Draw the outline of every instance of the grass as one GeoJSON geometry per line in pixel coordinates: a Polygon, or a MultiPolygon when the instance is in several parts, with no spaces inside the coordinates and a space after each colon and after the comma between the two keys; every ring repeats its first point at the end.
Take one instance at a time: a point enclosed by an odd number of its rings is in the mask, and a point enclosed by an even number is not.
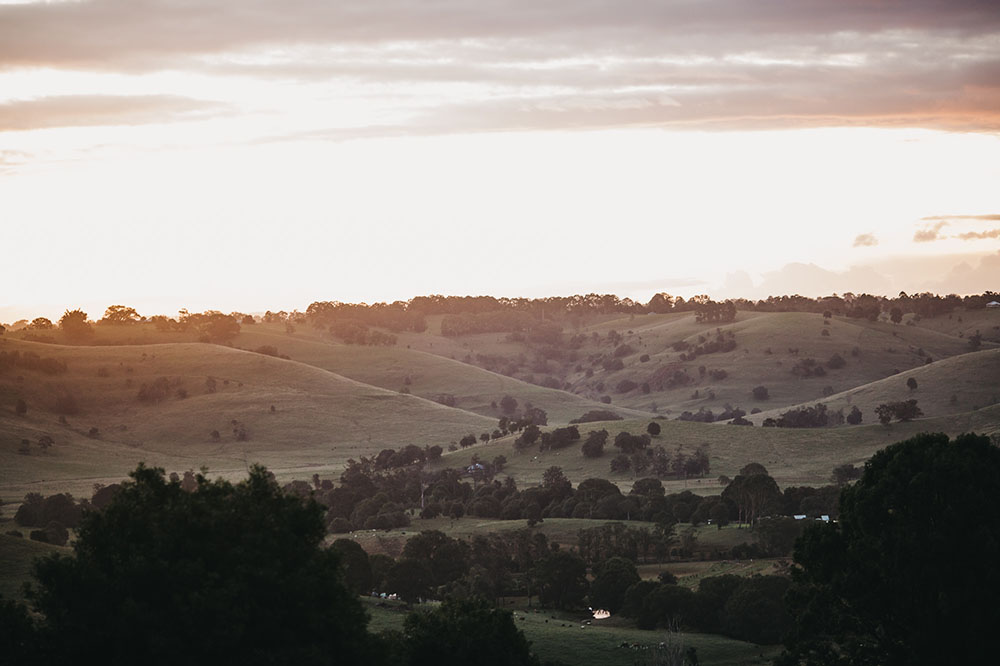
{"type": "Polygon", "coordinates": [[[23,585],[31,580],[32,564],[35,558],[55,553],[70,553],[71,549],[29,540],[28,535],[32,528],[19,528],[11,521],[0,524],[0,528],[4,533],[0,535],[0,594],[4,599],[23,600],[23,585]],[[5,533],[13,529],[17,529],[25,536],[16,537],[5,533]]]}
{"type": "MultiPolygon", "coordinates": [[[[717,635],[684,632],[670,637],[663,631],[645,631],[630,627],[627,622],[614,618],[584,624],[585,614],[525,608],[521,601],[512,600],[510,606],[517,626],[531,642],[531,649],[542,661],[551,660],[576,666],[633,666],[639,651],[621,647],[623,643],[630,645],[652,647],[666,640],[678,641],[686,647],[696,648],[700,664],[708,666],[766,663],[780,652],[780,648],[771,646],[763,647],[717,635]]],[[[406,613],[400,605],[366,598],[364,603],[372,618],[369,628],[373,631],[402,629],[406,613]]]]}
{"type": "MultiPolygon", "coordinates": [[[[861,464],[879,449],[922,432],[943,432],[953,435],[971,431],[985,433],[1000,432],[1000,406],[990,406],[974,411],[919,419],[906,423],[894,423],[889,427],[878,425],[807,429],[745,427],[677,421],[660,421],[661,434],[651,440],[654,446],[662,446],[673,455],[678,448],[690,453],[700,446],[707,446],[712,472],[704,478],[662,480],[668,493],[689,490],[699,495],[718,494],[721,488],[717,481],[719,475],[733,476],[748,462],[758,462],[764,465],[782,488],[791,485],[826,485],[834,467],[843,463],[861,464]]],[[[513,476],[520,487],[540,484],[546,468],[558,465],[575,485],[587,478],[605,478],[615,481],[625,493],[633,482],[632,474],[612,474],[609,462],[616,452],[610,440],[603,457],[594,459],[582,456],[579,444],[562,449],[539,452],[537,445],[519,453],[514,447],[512,437],[445,454],[439,466],[467,465],[473,453],[488,461],[502,454],[509,460],[500,476],[513,476]]],[[[627,420],[579,426],[583,438],[591,430],[608,429],[611,441],[619,431],[644,432],[649,420],[627,420]]]]}
{"type": "MultiPolygon", "coordinates": [[[[865,422],[877,422],[875,408],[882,403],[915,399],[926,416],[939,416],[974,410],[1000,402],[1000,348],[959,355],[916,367],[877,381],[862,385],[822,399],[804,403],[802,405],[825,404],[831,412],[842,408],[846,416],[854,405],[862,411],[865,422]],[[915,389],[908,388],[907,382],[911,378],[918,383],[915,389]]],[[[748,417],[758,425],[767,417],[776,417],[791,407],[781,407],[748,417]]]]}

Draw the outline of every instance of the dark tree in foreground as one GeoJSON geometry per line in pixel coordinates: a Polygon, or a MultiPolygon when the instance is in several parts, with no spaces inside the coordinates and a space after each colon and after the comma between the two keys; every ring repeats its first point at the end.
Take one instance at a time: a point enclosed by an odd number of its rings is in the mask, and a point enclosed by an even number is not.
{"type": "Polygon", "coordinates": [[[341,583],[338,555],[319,546],[325,535],[322,507],[283,494],[264,468],[254,466],[248,479],[238,484],[200,478],[193,493],[183,490],[179,481],[166,482],[163,470],[138,467],[104,510],[88,513],[82,521],[72,556],[53,555],[35,563],[36,583],[28,597],[44,618],[37,644],[44,647],[44,663],[115,663],[176,664],[180,650],[196,663],[301,664],[362,663],[367,662],[367,619],[359,602],[341,583]]]}
{"type": "Polygon", "coordinates": [[[801,567],[789,597],[796,626],[780,664],[867,664],[894,665],[994,663],[995,647],[988,638],[1000,623],[1000,608],[995,597],[1000,585],[1000,512],[992,510],[1000,493],[1000,452],[985,435],[964,434],[952,441],[940,434],[922,434],[884,449],[871,458],[860,480],[842,491],[839,523],[810,526],[796,546],[794,559],[801,567]]]}
{"type": "Polygon", "coordinates": [[[406,640],[403,663],[412,666],[465,666],[472,663],[481,666],[536,666],[539,662],[529,651],[530,644],[515,624],[511,612],[495,608],[484,600],[473,599],[457,601],[446,601],[433,611],[412,613],[406,617],[404,632],[406,640]]]}

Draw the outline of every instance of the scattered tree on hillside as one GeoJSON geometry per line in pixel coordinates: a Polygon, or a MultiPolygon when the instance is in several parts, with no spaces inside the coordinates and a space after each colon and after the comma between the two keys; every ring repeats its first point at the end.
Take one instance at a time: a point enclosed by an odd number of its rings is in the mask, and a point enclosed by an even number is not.
{"type": "Polygon", "coordinates": [[[510,395],[505,395],[500,401],[500,407],[505,414],[512,415],[516,410],[518,405],[518,401],[510,395]]]}
{"type": "Polygon", "coordinates": [[[910,399],[905,401],[883,403],[874,408],[879,421],[883,425],[889,425],[893,418],[903,422],[924,416],[918,405],[918,401],[914,399],[910,399]]]}
{"type": "Polygon", "coordinates": [[[589,458],[595,458],[603,456],[604,451],[604,447],[607,441],[609,434],[607,430],[603,429],[599,431],[591,431],[581,448],[583,455],[589,458]]]}
{"type": "Polygon", "coordinates": [[[769,400],[769,392],[767,388],[761,385],[755,387],[752,391],[753,396],[756,400],[760,401],[769,400]]]}
{"type": "Polygon", "coordinates": [[[906,384],[910,391],[915,390],[918,386],[918,384],[915,378],[911,377],[909,379],[908,377],[906,384]]]}
{"type": "Polygon", "coordinates": [[[649,423],[646,430],[649,435],[654,437],[658,436],[661,432],[661,428],[660,424],[654,421],[649,423]]]}
{"type": "Polygon", "coordinates": [[[862,413],[860,409],[856,406],[852,406],[851,412],[847,415],[846,420],[848,424],[852,425],[856,425],[862,423],[862,413]]]}
{"type": "Polygon", "coordinates": [[[903,311],[898,307],[892,307],[890,310],[890,319],[894,324],[898,324],[902,321],[903,315],[903,311]]]}
{"type": "Polygon", "coordinates": [[[18,416],[22,416],[26,415],[28,409],[26,402],[23,398],[18,398],[15,403],[15,414],[18,416]]]}

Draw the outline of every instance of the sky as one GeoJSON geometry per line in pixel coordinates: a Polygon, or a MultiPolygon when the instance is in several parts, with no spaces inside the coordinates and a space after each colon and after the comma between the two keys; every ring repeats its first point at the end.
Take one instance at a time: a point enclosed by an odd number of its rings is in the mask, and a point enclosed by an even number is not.
{"type": "Polygon", "coordinates": [[[144,314],[174,314],[179,308],[251,311],[304,309],[315,300],[392,301],[430,293],[536,297],[600,292],[646,301],[654,293],[760,298],[772,294],[940,292],[973,293],[1000,289],[1000,8],[996,0],[537,0],[525,2],[490,0],[63,0],[0,0],[0,322],[83,307],[96,319],[109,304],[129,304],[144,314]]]}

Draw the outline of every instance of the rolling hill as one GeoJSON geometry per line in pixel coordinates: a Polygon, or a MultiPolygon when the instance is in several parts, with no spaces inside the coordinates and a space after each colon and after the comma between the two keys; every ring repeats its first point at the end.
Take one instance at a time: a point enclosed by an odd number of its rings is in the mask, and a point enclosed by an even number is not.
{"type": "Polygon", "coordinates": [[[68,479],[119,477],[141,461],[181,470],[207,465],[215,472],[244,471],[247,463],[261,462],[278,472],[299,468],[339,470],[348,458],[369,455],[388,446],[439,444],[444,446],[467,433],[493,429],[494,419],[369,385],[306,364],[215,345],[188,343],[119,347],[67,347],[3,339],[0,352],[31,352],[66,363],[67,371],[54,375],[18,368],[0,375],[0,465],[4,470],[1,491],[6,498],[12,485],[68,479]],[[55,443],[44,453],[35,443],[47,434],[55,443]],[[28,408],[24,416],[15,415],[15,399],[24,398],[28,408]],[[30,440],[29,455],[17,453],[23,439],[30,440]],[[139,399],[144,386],[150,397],[139,399]]]}

